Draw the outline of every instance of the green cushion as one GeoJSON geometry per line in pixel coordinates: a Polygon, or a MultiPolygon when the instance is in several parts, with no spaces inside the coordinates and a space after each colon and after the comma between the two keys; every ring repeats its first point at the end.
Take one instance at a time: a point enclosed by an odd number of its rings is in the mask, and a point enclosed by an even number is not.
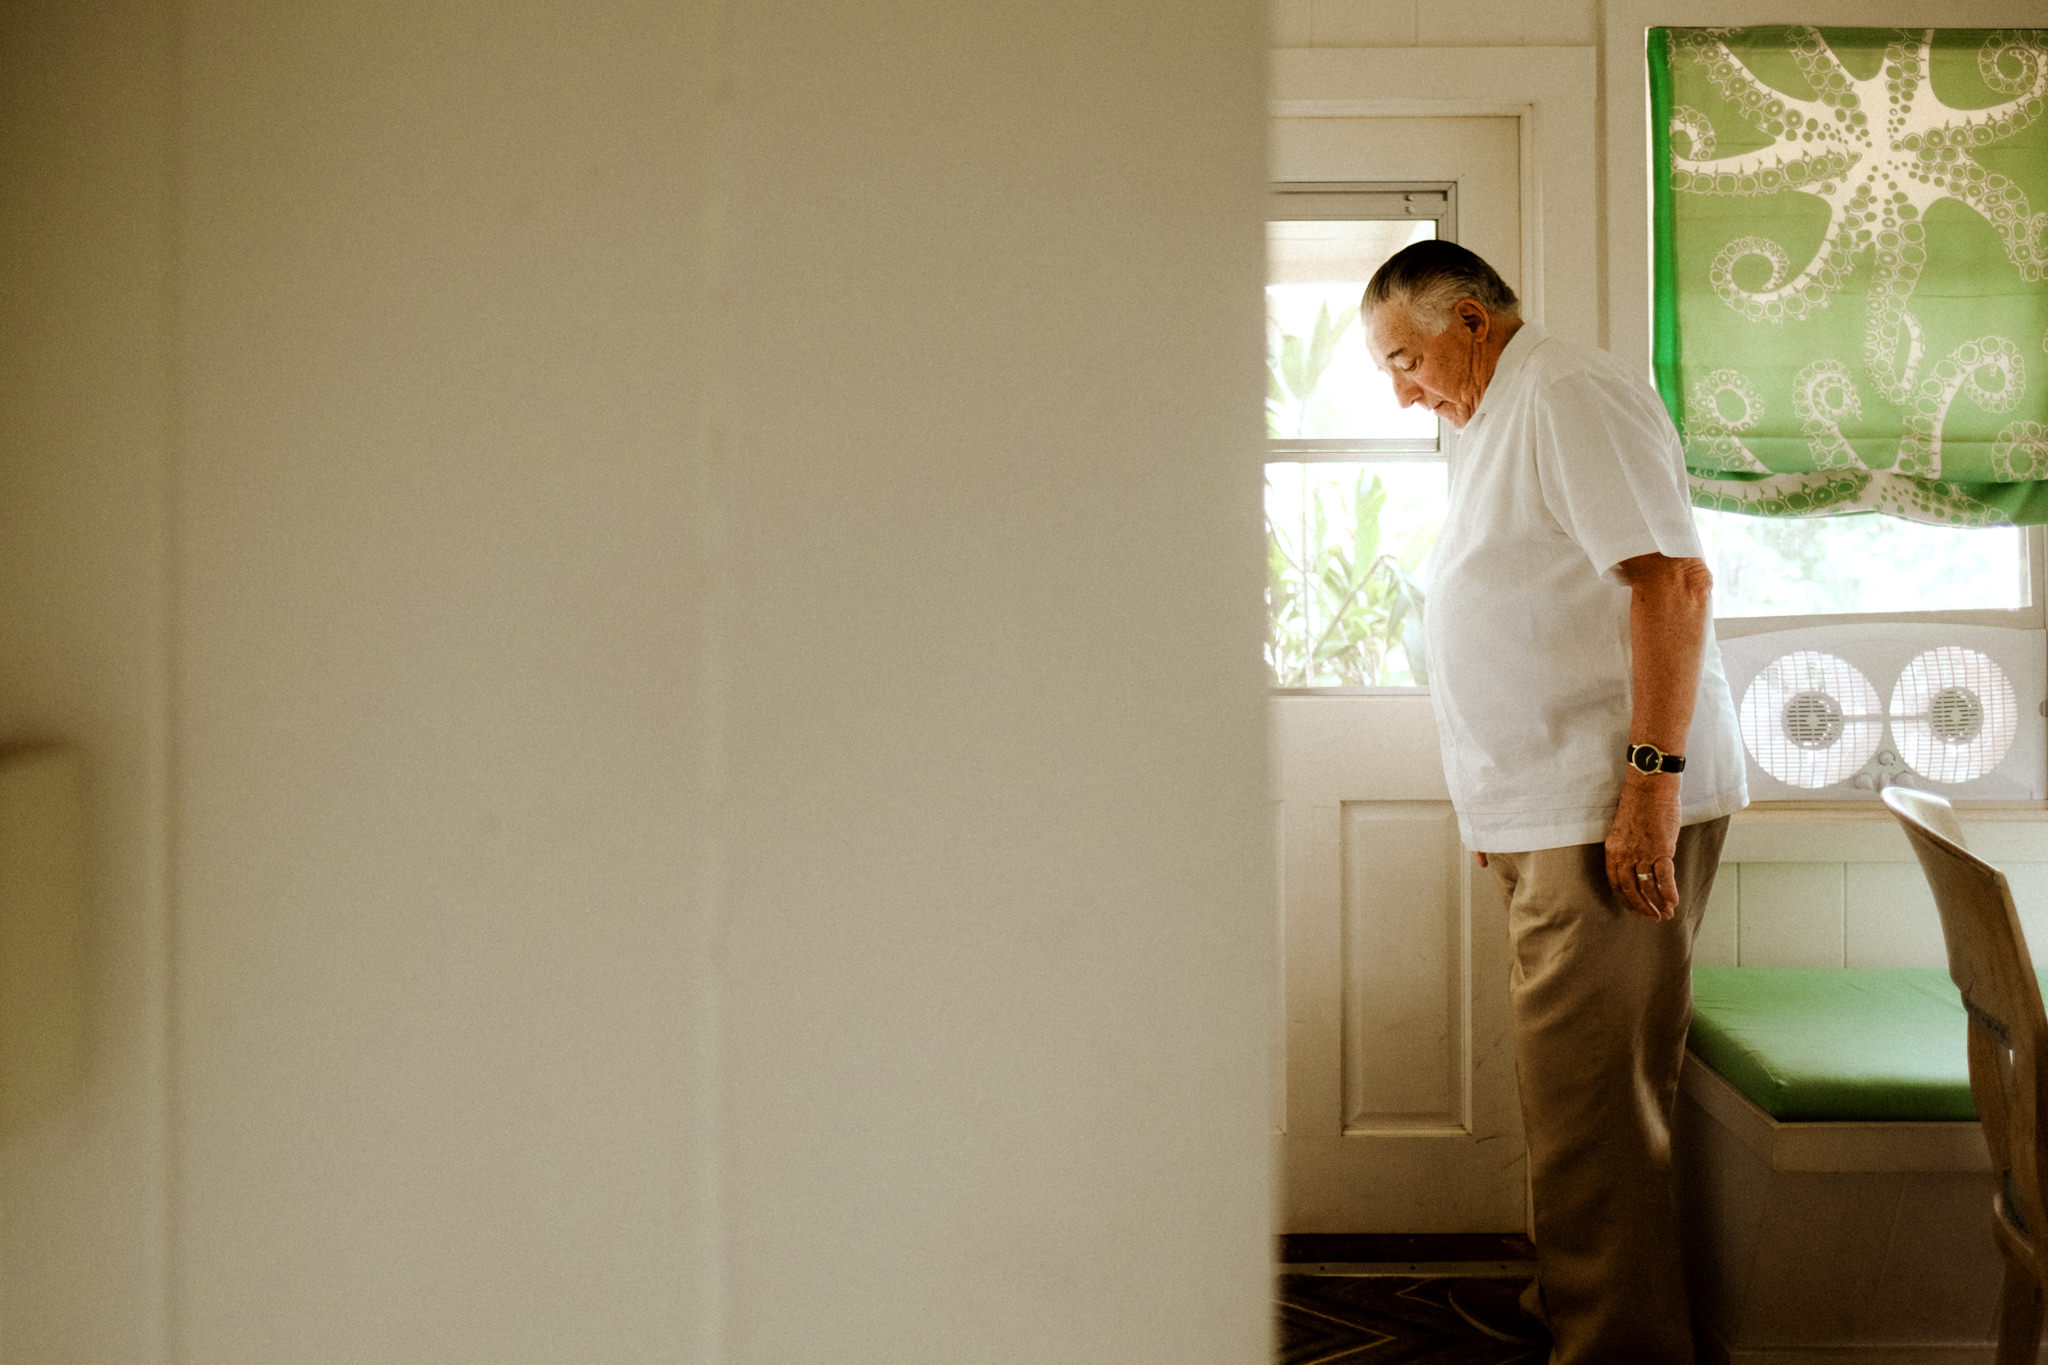
{"type": "Polygon", "coordinates": [[[1784,1121],[1973,1120],[1977,1117],[1968,1082],[1966,1017],[1957,991],[1944,969],[1870,969],[1697,966],[1693,971],[1695,1014],[1688,1044],[1699,1057],[1771,1116],[1784,1121]]]}

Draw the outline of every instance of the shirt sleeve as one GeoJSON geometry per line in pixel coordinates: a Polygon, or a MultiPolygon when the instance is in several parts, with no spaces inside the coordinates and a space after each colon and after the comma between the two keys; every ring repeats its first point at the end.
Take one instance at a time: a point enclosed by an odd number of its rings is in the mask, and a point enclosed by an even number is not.
{"type": "Polygon", "coordinates": [[[1647,385],[1630,378],[1581,369],[1555,378],[1537,394],[1533,425],[1539,476],[1545,502],[1562,529],[1587,555],[1597,572],[1612,579],[1622,560],[1655,552],[1672,558],[1705,558],[1693,517],[1680,443],[1667,413],[1647,385]]]}

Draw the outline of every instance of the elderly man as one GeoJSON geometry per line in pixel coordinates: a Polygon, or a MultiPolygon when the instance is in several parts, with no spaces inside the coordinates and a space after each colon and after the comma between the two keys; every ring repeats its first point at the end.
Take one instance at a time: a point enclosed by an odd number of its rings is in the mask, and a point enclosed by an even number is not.
{"type": "Polygon", "coordinates": [[[1483,259],[1449,242],[1423,241],[1399,252],[1373,276],[1363,302],[1371,352],[1404,406],[1420,403],[1460,429],[1445,528],[1434,550],[1426,626],[1432,695],[1448,779],[1466,844],[1495,876],[1507,907],[1517,1071],[1528,1143],[1538,1279],[1520,1298],[1520,1323],[1500,1320],[1516,1304],[1458,1300],[1461,1312],[1501,1334],[1539,1339],[1546,1323],[1558,1364],[1666,1365],[1693,1359],[1670,1173],[1669,1128],[1691,1008],[1689,956],[1730,818],[1747,800],[1735,715],[1712,636],[1709,576],[1692,518],[1678,438],[1653,390],[1612,355],[1554,337],[1520,318],[1516,295],[1483,259]]]}

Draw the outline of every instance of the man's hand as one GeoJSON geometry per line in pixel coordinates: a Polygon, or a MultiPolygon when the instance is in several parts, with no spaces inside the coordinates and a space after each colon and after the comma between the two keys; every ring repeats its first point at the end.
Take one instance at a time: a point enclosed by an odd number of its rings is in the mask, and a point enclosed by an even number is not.
{"type": "Polygon", "coordinates": [[[1649,920],[1668,921],[1674,917],[1680,905],[1673,860],[1680,827],[1680,788],[1675,775],[1646,775],[1631,769],[1626,773],[1615,818],[1605,841],[1605,872],[1615,895],[1630,913],[1649,920]]]}

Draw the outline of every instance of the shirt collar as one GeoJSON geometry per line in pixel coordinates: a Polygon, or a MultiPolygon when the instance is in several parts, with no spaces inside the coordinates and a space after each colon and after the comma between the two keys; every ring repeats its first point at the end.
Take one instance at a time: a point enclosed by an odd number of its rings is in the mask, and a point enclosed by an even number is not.
{"type": "Polygon", "coordinates": [[[1488,380],[1487,388],[1468,426],[1475,424],[1484,416],[1495,394],[1510,386],[1535,349],[1546,339],[1547,334],[1540,325],[1525,320],[1510,339],[1497,359],[1495,370],[1488,380]]]}

